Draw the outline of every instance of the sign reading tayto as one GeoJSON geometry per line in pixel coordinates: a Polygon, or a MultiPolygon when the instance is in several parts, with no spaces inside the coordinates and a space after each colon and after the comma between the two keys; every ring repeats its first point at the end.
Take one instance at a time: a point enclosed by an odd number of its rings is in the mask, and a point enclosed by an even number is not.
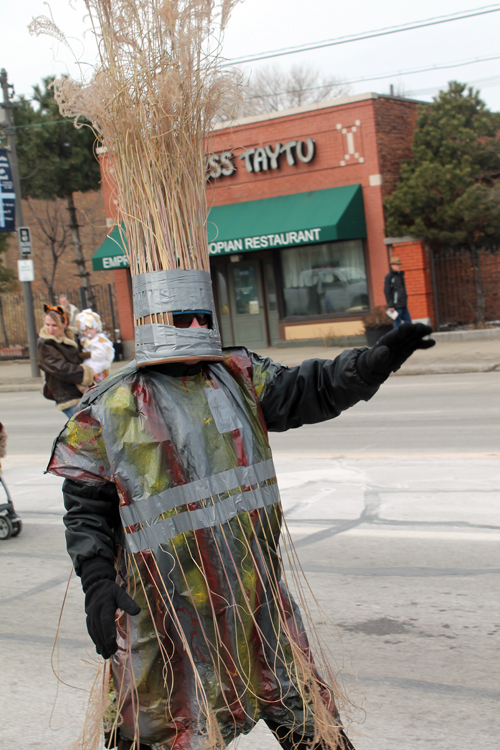
{"type": "Polygon", "coordinates": [[[0,232],[11,232],[15,231],[15,195],[7,149],[0,149],[0,232]]]}
{"type": "MultiPolygon", "coordinates": [[[[290,167],[302,163],[306,164],[312,161],[316,152],[316,147],[314,139],[308,137],[305,142],[300,140],[293,140],[283,144],[279,142],[274,144],[269,144],[265,146],[247,149],[237,157],[244,162],[246,173],[256,173],[279,169],[284,160],[290,167]]],[[[207,180],[219,178],[223,176],[230,176],[236,172],[237,168],[233,161],[235,155],[230,151],[225,151],[221,154],[211,154],[207,160],[207,180]]]]}

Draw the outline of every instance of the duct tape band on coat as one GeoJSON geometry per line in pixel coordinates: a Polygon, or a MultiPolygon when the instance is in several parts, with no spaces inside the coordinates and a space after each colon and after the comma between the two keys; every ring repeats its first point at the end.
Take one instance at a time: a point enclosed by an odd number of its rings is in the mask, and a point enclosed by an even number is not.
{"type": "Polygon", "coordinates": [[[249,466],[239,466],[199,480],[167,489],[156,495],[120,508],[120,514],[124,527],[131,526],[138,523],[151,523],[160,515],[186,503],[198,502],[231,491],[242,488],[243,486],[250,487],[271,480],[276,481],[276,474],[272,458],[249,466]]]}
{"type": "Polygon", "coordinates": [[[137,320],[160,313],[206,309],[211,314],[213,327],[209,329],[181,329],[165,324],[151,323],[135,326],[136,358],[138,366],[163,361],[177,361],[187,358],[199,357],[205,359],[221,360],[222,356],[221,344],[216,315],[210,273],[205,271],[176,269],[150,272],[132,276],[134,314],[137,320]]]}
{"type": "Polygon", "coordinates": [[[125,539],[128,550],[132,553],[136,553],[149,549],[155,550],[168,540],[184,532],[207,528],[223,524],[236,516],[241,512],[254,510],[278,503],[280,498],[277,484],[271,484],[260,488],[237,494],[201,509],[180,513],[135,532],[126,534],[125,539]]]}

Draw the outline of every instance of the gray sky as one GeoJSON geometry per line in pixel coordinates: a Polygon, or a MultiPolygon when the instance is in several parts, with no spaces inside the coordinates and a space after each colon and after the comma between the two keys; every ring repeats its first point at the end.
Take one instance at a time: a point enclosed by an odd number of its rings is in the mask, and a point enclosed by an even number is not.
{"type": "MultiPolygon", "coordinates": [[[[500,59],[454,68],[409,74],[404,71],[469,61],[478,58],[500,56],[500,11],[495,13],[373,39],[243,65],[246,74],[272,63],[288,69],[292,64],[304,63],[316,68],[323,77],[350,81],[355,79],[393,74],[388,78],[350,83],[350,95],[372,91],[388,94],[391,82],[396,92],[428,101],[451,80],[464,81],[480,89],[483,98],[492,110],[500,111],[500,59]]],[[[329,0],[245,0],[234,11],[226,37],[224,55],[230,58],[360,33],[493,5],[491,0],[422,0],[417,4],[404,3],[399,0],[344,0],[336,2],[329,0]]],[[[0,67],[5,67],[17,93],[30,96],[32,86],[44,76],[64,72],[77,75],[66,46],[47,37],[34,38],[29,35],[27,26],[33,16],[48,13],[47,5],[40,0],[2,0],[2,38],[0,50],[0,67]]],[[[70,40],[71,46],[84,63],[94,63],[95,50],[90,37],[82,38],[84,7],[82,0],[51,0],[50,5],[54,19],[70,40]]]]}

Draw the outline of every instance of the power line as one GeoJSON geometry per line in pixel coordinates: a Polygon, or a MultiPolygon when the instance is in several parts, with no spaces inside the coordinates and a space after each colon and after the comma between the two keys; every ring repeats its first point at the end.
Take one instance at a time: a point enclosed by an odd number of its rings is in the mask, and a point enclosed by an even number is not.
{"type": "Polygon", "coordinates": [[[289,94],[311,91],[334,86],[339,86],[393,78],[403,75],[408,75],[462,67],[477,63],[499,60],[500,55],[483,58],[475,58],[470,60],[454,63],[446,63],[442,65],[434,65],[429,67],[416,69],[397,71],[390,73],[385,73],[380,75],[347,80],[339,80],[319,85],[304,88],[271,93],[252,96],[247,98],[248,101],[255,99],[262,99],[289,94]]]}
{"type": "Polygon", "coordinates": [[[228,59],[221,67],[226,67],[308,51],[360,41],[422,28],[494,13],[500,11],[500,5],[491,6],[484,6],[480,8],[444,16],[435,17],[392,27],[388,27],[363,33],[302,45],[275,50],[239,58],[228,59]]]}
{"type": "MultiPolygon", "coordinates": [[[[500,75],[496,75],[496,76],[468,81],[468,85],[472,86],[476,85],[480,85],[482,90],[483,88],[498,87],[500,84],[500,75]]],[[[439,87],[430,87],[428,88],[411,90],[403,93],[405,97],[439,93],[439,87]]]]}

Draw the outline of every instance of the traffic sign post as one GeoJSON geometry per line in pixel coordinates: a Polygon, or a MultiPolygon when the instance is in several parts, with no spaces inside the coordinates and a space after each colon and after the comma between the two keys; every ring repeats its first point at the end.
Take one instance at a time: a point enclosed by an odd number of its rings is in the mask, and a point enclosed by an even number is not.
{"type": "MultiPolygon", "coordinates": [[[[6,71],[3,67],[0,71],[0,84],[3,96],[3,100],[0,104],[3,116],[2,124],[6,132],[9,152],[9,159],[15,196],[15,210],[16,224],[22,230],[27,230],[29,239],[30,232],[28,227],[19,226],[23,224],[23,220],[20,183],[16,149],[15,132],[13,125],[11,111],[15,105],[10,101],[9,85],[6,71]]],[[[37,336],[31,288],[31,281],[23,281],[22,285],[30,358],[32,377],[41,377],[37,361],[37,336]]],[[[21,235],[18,234],[20,254],[22,259],[25,255],[21,246],[21,235]]],[[[32,261],[21,260],[20,263],[32,263],[32,261]]]]}
{"type": "Polygon", "coordinates": [[[34,265],[33,260],[17,260],[18,268],[18,277],[20,282],[31,282],[35,280],[34,273],[34,265]]]}
{"type": "Polygon", "coordinates": [[[32,254],[31,232],[29,227],[19,227],[17,231],[18,231],[18,236],[20,252],[22,256],[26,256],[32,254]]]}

